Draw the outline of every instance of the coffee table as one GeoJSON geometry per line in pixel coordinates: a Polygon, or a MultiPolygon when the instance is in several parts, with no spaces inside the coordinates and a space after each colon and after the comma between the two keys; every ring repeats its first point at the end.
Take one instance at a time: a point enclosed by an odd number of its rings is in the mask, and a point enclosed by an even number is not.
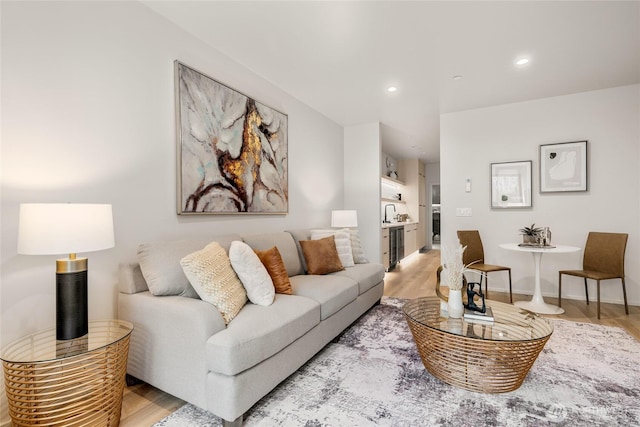
{"type": "Polygon", "coordinates": [[[531,367],[554,330],[549,321],[529,311],[508,304],[487,300],[487,305],[491,307],[495,319],[494,323],[480,322],[468,322],[461,319],[450,319],[440,309],[440,299],[436,297],[426,297],[408,301],[403,308],[404,313],[423,363],[427,371],[444,382],[471,391],[487,393],[500,393],[512,391],[520,387],[531,367]]]}

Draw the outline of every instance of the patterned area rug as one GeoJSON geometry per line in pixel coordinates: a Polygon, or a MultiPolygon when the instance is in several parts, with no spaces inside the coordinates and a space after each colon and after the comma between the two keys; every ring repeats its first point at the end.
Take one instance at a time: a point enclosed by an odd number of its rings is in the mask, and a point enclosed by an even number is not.
{"type": "MultiPolygon", "coordinates": [[[[640,343],[622,329],[553,319],[555,330],[519,390],[503,394],[480,394],[453,387],[438,380],[424,369],[401,309],[403,301],[385,297],[382,304],[373,308],[336,340],[254,406],[245,416],[245,426],[526,426],[640,426],[640,343]]],[[[187,403],[154,427],[196,427],[221,425],[222,420],[187,403]]]]}

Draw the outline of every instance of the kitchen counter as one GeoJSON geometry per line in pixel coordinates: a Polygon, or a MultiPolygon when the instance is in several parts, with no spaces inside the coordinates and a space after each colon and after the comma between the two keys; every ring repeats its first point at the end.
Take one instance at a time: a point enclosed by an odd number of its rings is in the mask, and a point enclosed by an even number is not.
{"type": "Polygon", "coordinates": [[[408,221],[400,222],[382,223],[381,227],[382,229],[394,227],[409,225],[418,223],[419,222],[414,220],[410,220],[408,221]]]}

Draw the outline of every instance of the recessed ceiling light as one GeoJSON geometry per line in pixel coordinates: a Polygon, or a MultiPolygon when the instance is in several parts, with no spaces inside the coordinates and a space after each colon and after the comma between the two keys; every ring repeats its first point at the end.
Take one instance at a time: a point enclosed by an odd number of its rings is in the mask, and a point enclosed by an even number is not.
{"type": "Polygon", "coordinates": [[[387,89],[388,92],[393,93],[397,91],[397,87],[393,86],[389,86],[387,89]]]}
{"type": "Polygon", "coordinates": [[[526,57],[522,57],[518,59],[515,62],[516,65],[521,66],[528,64],[530,60],[526,57]]]}
{"type": "Polygon", "coordinates": [[[455,75],[454,77],[453,75],[453,80],[456,81],[458,81],[462,79],[462,76],[460,75],[455,75]]]}

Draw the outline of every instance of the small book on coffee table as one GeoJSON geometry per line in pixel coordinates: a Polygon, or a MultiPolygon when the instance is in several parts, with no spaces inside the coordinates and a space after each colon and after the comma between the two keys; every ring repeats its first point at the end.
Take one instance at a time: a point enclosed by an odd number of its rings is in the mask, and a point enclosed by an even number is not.
{"type": "Polygon", "coordinates": [[[485,313],[483,313],[465,308],[464,317],[464,321],[472,321],[492,322],[495,320],[492,312],[491,307],[487,307],[485,313]]]}

